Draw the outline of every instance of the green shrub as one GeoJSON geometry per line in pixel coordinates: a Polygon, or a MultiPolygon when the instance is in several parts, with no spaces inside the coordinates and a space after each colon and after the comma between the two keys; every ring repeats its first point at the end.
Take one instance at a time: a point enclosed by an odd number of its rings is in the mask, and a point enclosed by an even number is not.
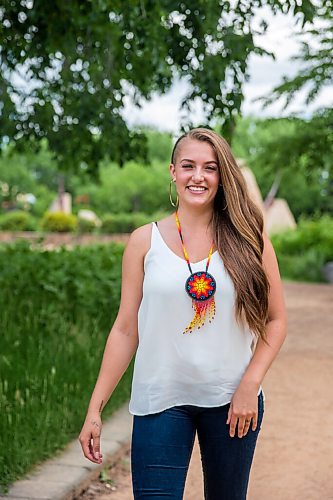
{"type": "Polygon", "coordinates": [[[80,234],[85,233],[90,233],[94,232],[97,228],[96,229],[96,225],[93,221],[79,217],[77,220],[77,230],[80,234]]]}
{"type": "Polygon", "coordinates": [[[284,278],[309,281],[323,281],[321,270],[323,265],[329,261],[333,261],[333,219],[326,215],[318,219],[301,219],[296,230],[292,231],[286,231],[272,236],[271,240],[277,255],[281,274],[284,278]]]}
{"type": "Polygon", "coordinates": [[[77,226],[77,217],[74,215],[61,212],[46,212],[43,217],[41,222],[41,226],[44,230],[48,231],[61,232],[67,232],[74,231],[77,226]]]}
{"type": "Polygon", "coordinates": [[[280,271],[283,278],[290,280],[312,282],[323,282],[324,280],[321,270],[324,263],[323,255],[319,253],[314,249],[310,249],[302,255],[289,255],[279,254],[277,255],[280,271]]]}
{"type": "Polygon", "coordinates": [[[37,229],[37,223],[32,215],[24,211],[19,211],[15,210],[17,211],[12,211],[5,214],[0,217],[0,229],[6,231],[31,231],[37,229]]]}
{"type": "Polygon", "coordinates": [[[115,214],[104,214],[101,219],[102,223],[100,229],[101,233],[117,233],[117,223],[116,219],[117,215],[115,214]]]}
{"type": "Polygon", "coordinates": [[[141,213],[123,213],[119,214],[107,214],[102,217],[102,221],[101,232],[106,233],[129,233],[138,227],[147,223],[151,221],[151,216],[141,213]]]}
{"type": "Polygon", "coordinates": [[[309,219],[301,219],[296,230],[292,231],[287,231],[272,236],[272,242],[276,251],[280,253],[291,255],[299,255],[311,249],[316,249],[317,253],[322,255],[325,261],[333,260],[333,218],[326,215],[317,220],[309,219]]]}
{"type": "Polygon", "coordinates": [[[148,215],[144,213],[141,213],[137,212],[132,215],[132,217],[134,229],[146,224],[152,221],[152,215],[148,215]]]}
{"type": "MultiPolygon", "coordinates": [[[[68,250],[62,247],[54,251],[32,250],[26,240],[0,246],[0,321],[1,341],[0,364],[0,406],[1,410],[0,427],[1,438],[0,463],[0,490],[29,471],[33,465],[53,456],[71,440],[76,438],[82,426],[91,393],[97,377],[107,337],[118,311],[121,285],[121,259],[124,245],[110,244],[78,247],[68,250]]],[[[131,363],[103,411],[103,420],[129,399],[133,365],[131,363]]]]}
{"type": "Polygon", "coordinates": [[[106,233],[130,233],[135,229],[150,222],[166,217],[169,213],[163,211],[159,211],[152,214],[148,214],[140,212],[130,213],[110,214],[106,214],[102,217],[102,221],[101,232],[106,233]]]}

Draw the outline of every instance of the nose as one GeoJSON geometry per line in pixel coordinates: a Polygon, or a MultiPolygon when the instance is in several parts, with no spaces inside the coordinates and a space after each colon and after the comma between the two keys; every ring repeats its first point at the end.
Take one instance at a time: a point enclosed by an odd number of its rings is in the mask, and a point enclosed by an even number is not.
{"type": "Polygon", "coordinates": [[[192,178],[194,182],[200,182],[204,179],[202,171],[199,169],[197,168],[193,170],[192,178]]]}

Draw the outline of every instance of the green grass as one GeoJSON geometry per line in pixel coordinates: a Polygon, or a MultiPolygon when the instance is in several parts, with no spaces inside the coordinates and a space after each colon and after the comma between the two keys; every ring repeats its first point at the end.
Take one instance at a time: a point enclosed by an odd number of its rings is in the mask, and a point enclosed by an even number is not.
{"type": "MultiPolygon", "coordinates": [[[[0,306],[2,312],[0,318],[1,340],[0,364],[1,448],[0,453],[1,487],[5,493],[9,484],[64,447],[72,439],[77,438],[84,421],[88,404],[98,373],[107,337],[119,307],[120,285],[120,266],[123,247],[114,244],[110,245],[78,248],[72,251],[62,249],[58,252],[32,252],[25,243],[0,248],[0,306]]],[[[133,360],[103,412],[103,419],[129,399],[133,365],[133,360]]]]}

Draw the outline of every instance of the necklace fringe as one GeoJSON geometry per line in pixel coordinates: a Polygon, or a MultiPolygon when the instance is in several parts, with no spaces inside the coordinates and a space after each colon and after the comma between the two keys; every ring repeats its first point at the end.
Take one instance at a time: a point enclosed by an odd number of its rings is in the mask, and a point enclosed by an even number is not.
{"type": "Polygon", "coordinates": [[[183,332],[183,334],[190,333],[196,328],[198,328],[198,330],[205,324],[207,313],[208,312],[209,323],[211,323],[215,316],[216,308],[214,296],[213,296],[208,300],[204,301],[200,301],[192,300],[192,308],[194,309],[195,313],[194,317],[190,323],[183,332]]]}

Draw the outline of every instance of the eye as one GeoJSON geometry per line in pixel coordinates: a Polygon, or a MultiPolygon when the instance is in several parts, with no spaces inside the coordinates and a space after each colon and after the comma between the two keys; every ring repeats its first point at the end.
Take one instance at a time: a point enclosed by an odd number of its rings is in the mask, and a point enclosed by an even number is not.
{"type": "Polygon", "coordinates": [[[190,164],[183,164],[182,167],[185,168],[192,168],[192,165],[190,164]]]}
{"type": "Polygon", "coordinates": [[[213,166],[207,166],[208,171],[209,170],[216,171],[217,169],[217,167],[212,165],[213,166]]]}

